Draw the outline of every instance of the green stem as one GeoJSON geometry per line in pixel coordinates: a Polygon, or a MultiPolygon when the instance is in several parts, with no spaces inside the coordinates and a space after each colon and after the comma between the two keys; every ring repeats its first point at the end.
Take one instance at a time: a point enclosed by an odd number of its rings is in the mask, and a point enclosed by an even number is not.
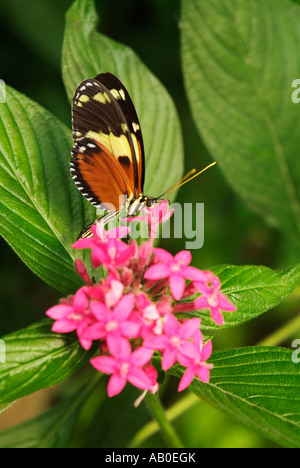
{"type": "Polygon", "coordinates": [[[299,315],[290,321],[278,330],[273,333],[269,336],[258,343],[258,346],[276,346],[280,344],[285,341],[299,331],[300,331],[300,315],[299,315]]]}
{"type": "MultiPolygon", "coordinates": [[[[182,414],[189,409],[195,404],[199,402],[199,398],[192,393],[188,393],[185,397],[182,398],[167,410],[165,412],[167,420],[170,422],[174,420],[182,414]]],[[[127,448],[136,448],[140,446],[144,441],[148,439],[159,431],[160,427],[156,420],[153,420],[146,424],[143,428],[137,432],[129,444],[127,448]]]]}
{"type": "Polygon", "coordinates": [[[165,440],[170,448],[184,448],[184,447],[178,436],[166,416],[165,411],[160,402],[157,396],[152,394],[151,392],[148,392],[145,398],[148,408],[153,417],[157,422],[163,435],[165,440]]]}

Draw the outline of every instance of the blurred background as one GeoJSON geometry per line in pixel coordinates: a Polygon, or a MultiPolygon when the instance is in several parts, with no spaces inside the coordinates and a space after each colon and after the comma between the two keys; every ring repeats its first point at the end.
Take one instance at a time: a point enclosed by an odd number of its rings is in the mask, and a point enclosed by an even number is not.
{"type": "MultiPolygon", "coordinates": [[[[71,127],[70,106],[65,93],[61,75],[61,55],[64,27],[64,14],[73,1],[69,0],[0,0],[0,28],[1,32],[0,53],[0,79],[42,105],[71,127]]],[[[131,47],[154,74],[160,79],[171,95],[176,105],[182,126],[185,149],[185,172],[195,167],[199,169],[212,162],[212,158],[206,150],[194,126],[185,95],[180,60],[180,0],[126,0],[95,0],[100,19],[99,28],[101,32],[131,47]]],[[[204,269],[216,264],[263,264],[272,268],[285,268],[299,262],[300,253],[281,234],[269,227],[257,216],[251,212],[230,188],[216,165],[197,179],[183,187],[178,195],[177,202],[205,203],[205,240],[203,248],[193,252],[193,264],[204,269]]],[[[0,272],[0,328],[1,336],[12,331],[26,326],[43,318],[46,309],[55,304],[62,295],[45,284],[28,269],[5,242],[0,238],[0,253],[2,265],[0,272]]],[[[249,429],[236,423],[203,402],[199,403],[176,421],[177,429],[182,438],[192,423],[194,447],[270,447],[274,445],[249,429]]],[[[259,343],[296,314],[296,299],[292,297],[279,307],[256,320],[235,329],[222,332],[216,338],[214,348],[245,346],[259,343]]],[[[22,400],[0,416],[0,430],[17,422],[39,414],[61,398],[65,391],[65,383],[56,388],[41,392],[22,400]]],[[[177,382],[170,379],[169,390],[165,394],[164,402],[167,406],[175,400],[177,382]]],[[[164,241],[168,248],[174,253],[184,248],[181,239],[164,241]]],[[[164,442],[158,437],[147,442],[150,446],[164,447],[164,442]]],[[[295,337],[291,336],[286,344],[288,347],[295,337]]]]}

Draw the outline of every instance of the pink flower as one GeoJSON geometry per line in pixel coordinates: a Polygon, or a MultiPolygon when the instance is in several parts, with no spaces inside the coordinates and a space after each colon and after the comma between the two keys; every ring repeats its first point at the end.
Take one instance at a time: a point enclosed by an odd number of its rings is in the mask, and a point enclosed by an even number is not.
{"type": "Polygon", "coordinates": [[[202,336],[197,333],[194,336],[194,340],[195,344],[199,350],[197,357],[192,359],[182,354],[178,356],[178,360],[181,365],[187,368],[179,384],[178,391],[182,391],[189,386],[196,374],[200,380],[205,383],[208,383],[210,379],[210,370],[214,366],[205,362],[211,356],[212,348],[212,344],[210,340],[203,346],[202,336]]]}
{"type": "Polygon", "coordinates": [[[114,280],[112,280],[111,284],[111,288],[109,289],[105,295],[105,302],[107,307],[114,307],[118,302],[121,298],[124,290],[124,286],[121,282],[114,280]]]}
{"type": "Polygon", "coordinates": [[[68,333],[76,330],[80,342],[84,349],[88,350],[91,346],[92,340],[84,338],[84,334],[90,324],[94,322],[94,319],[89,310],[89,297],[87,293],[88,288],[85,286],[78,290],[74,296],[70,300],[50,308],[46,313],[46,315],[55,320],[55,321],[52,327],[52,331],[60,333],[68,333]]]}
{"type": "Polygon", "coordinates": [[[147,297],[145,294],[138,294],[136,297],[136,305],[137,307],[144,319],[151,322],[160,318],[160,316],[156,307],[147,297]]]}
{"type": "Polygon", "coordinates": [[[131,260],[130,266],[131,272],[135,274],[139,278],[141,277],[145,267],[149,264],[152,254],[153,247],[151,242],[143,242],[139,247],[135,240],[132,240],[130,244],[134,249],[134,251],[131,260]]]}
{"type": "Polygon", "coordinates": [[[165,222],[170,219],[174,212],[174,209],[169,210],[168,202],[165,198],[160,204],[157,202],[151,207],[145,208],[141,211],[145,214],[125,219],[127,221],[131,221],[138,222],[143,221],[149,224],[150,230],[150,237],[152,240],[155,236],[159,226],[159,224],[165,222]]]}
{"type": "Polygon", "coordinates": [[[108,239],[119,239],[127,236],[131,229],[127,227],[120,227],[112,229],[108,231],[106,230],[101,222],[99,222],[90,227],[93,234],[92,237],[83,238],[76,241],[72,246],[73,248],[80,249],[91,248],[94,246],[102,245],[104,243],[108,241],[108,239]]]}
{"type": "Polygon", "coordinates": [[[190,251],[181,251],[173,257],[169,252],[160,248],[155,248],[154,250],[155,256],[159,258],[160,263],[150,266],[145,273],[144,278],[151,280],[157,280],[165,278],[169,278],[169,284],[172,295],[177,300],[181,299],[184,294],[185,288],[185,278],[191,280],[202,282],[206,282],[206,276],[204,272],[196,268],[189,265],[192,259],[190,251]]]}
{"type": "Polygon", "coordinates": [[[162,330],[160,315],[154,303],[150,301],[144,293],[136,294],[136,311],[135,309],[130,317],[131,321],[132,320],[139,324],[140,324],[139,337],[143,340],[150,336],[151,337],[157,333],[158,329],[162,330]]]}
{"type": "Polygon", "coordinates": [[[93,237],[80,239],[73,244],[73,248],[81,249],[90,248],[92,249],[91,259],[95,269],[101,265],[103,265],[110,269],[120,267],[126,264],[126,263],[133,254],[133,247],[127,245],[118,239],[127,235],[130,230],[128,227],[123,227],[115,228],[109,231],[106,231],[101,223],[97,223],[91,227],[93,237]]]}
{"type": "Polygon", "coordinates": [[[100,283],[93,285],[88,288],[88,294],[91,300],[96,300],[106,304],[107,307],[112,307],[117,304],[117,302],[121,299],[124,290],[124,286],[114,275],[110,273],[105,280],[100,283]]]}
{"type": "Polygon", "coordinates": [[[174,365],[180,355],[188,356],[190,358],[195,358],[197,355],[197,350],[191,340],[197,329],[199,329],[201,321],[197,317],[186,321],[183,325],[180,325],[176,318],[170,313],[166,318],[164,324],[164,334],[160,336],[156,336],[145,340],[144,345],[146,347],[163,351],[162,364],[162,369],[165,371],[174,365]]]}
{"type": "Polygon", "coordinates": [[[134,321],[128,319],[134,307],[134,298],[133,294],[127,294],[121,298],[121,300],[114,306],[113,310],[109,309],[106,305],[100,302],[91,302],[90,309],[96,320],[96,323],[92,324],[86,331],[84,337],[89,340],[97,340],[106,339],[108,347],[114,347],[114,343],[119,342],[122,338],[134,338],[138,337],[140,325],[134,321]]]}
{"type": "Polygon", "coordinates": [[[112,355],[113,356],[101,356],[93,358],[90,362],[97,370],[106,374],[112,374],[109,381],[107,390],[109,397],[115,396],[122,391],[128,381],[134,386],[143,390],[150,390],[154,386],[153,377],[153,373],[149,376],[146,371],[142,369],[151,359],[153,354],[153,350],[148,349],[141,347],[131,353],[131,346],[127,340],[122,340],[120,341],[111,343],[109,349],[112,355]]]}
{"type": "Polygon", "coordinates": [[[196,289],[203,295],[196,299],[194,303],[197,309],[208,308],[210,309],[212,319],[219,325],[223,325],[224,321],[224,318],[221,311],[235,311],[236,307],[232,303],[228,301],[226,296],[221,293],[221,286],[219,278],[216,275],[211,282],[211,286],[207,285],[207,284],[195,282],[196,289]]]}

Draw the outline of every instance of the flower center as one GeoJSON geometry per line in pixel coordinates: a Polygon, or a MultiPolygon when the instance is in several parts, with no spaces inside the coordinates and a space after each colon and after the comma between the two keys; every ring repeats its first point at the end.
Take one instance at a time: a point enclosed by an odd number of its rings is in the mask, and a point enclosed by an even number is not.
{"type": "Polygon", "coordinates": [[[120,374],[121,376],[126,378],[129,371],[130,367],[129,363],[125,363],[127,362],[123,363],[122,363],[120,367],[120,374]]]}
{"type": "Polygon", "coordinates": [[[69,320],[80,321],[83,319],[83,315],[78,313],[77,314],[73,312],[72,313],[68,315],[68,318],[69,320]]]}
{"type": "Polygon", "coordinates": [[[114,330],[118,327],[118,322],[114,320],[112,320],[108,322],[107,323],[105,328],[107,332],[110,332],[114,330]]]}
{"type": "Polygon", "coordinates": [[[170,341],[173,347],[178,348],[178,350],[181,344],[181,339],[177,336],[176,335],[172,337],[170,341]]]}
{"type": "Polygon", "coordinates": [[[214,295],[209,296],[207,299],[210,306],[215,307],[218,305],[218,300],[217,295],[213,294],[214,295]]]}
{"type": "Polygon", "coordinates": [[[108,254],[111,259],[115,259],[115,258],[117,254],[117,250],[115,246],[111,247],[108,250],[108,254]]]}
{"type": "Polygon", "coordinates": [[[179,272],[181,269],[181,268],[180,264],[176,263],[171,266],[171,271],[175,273],[179,272]]]}

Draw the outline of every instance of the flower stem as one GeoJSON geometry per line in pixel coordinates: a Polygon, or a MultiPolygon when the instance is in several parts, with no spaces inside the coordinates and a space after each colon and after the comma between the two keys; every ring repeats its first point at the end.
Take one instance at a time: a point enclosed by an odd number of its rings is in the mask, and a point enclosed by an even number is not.
{"type": "MultiPolygon", "coordinates": [[[[182,398],[172,406],[165,411],[167,420],[171,422],[172,421],[188,410],[194,405],[199,402],[199,398],[192,393],[188,393],[185,397],[182,398]]],[[[159,432],[160,427],[156,420],[152,420],[138,431],[130,442],[127,448],[136,448],[140,446],[143,442],[159,432]]]]}
{"type": "Polygon", "coordinates": [[[300,316],[296,316],[286,324],[278,330],[277,330],[269,336],[258,343],[258,346],[276,346],[280,344],[285,341],[299,331],[300,331],[300,316]]]}
{"type": "Polygon", "coordinates": [[[165,411],[160,402],[158,396],[154,395],[150,392],[148,392],[145,398],[146,403],[149,410],[153,417],[157,422],[159,426],[165,440],[170,448],[184,448],[184,447],[169,420],[167,419],[165,411]]]}

